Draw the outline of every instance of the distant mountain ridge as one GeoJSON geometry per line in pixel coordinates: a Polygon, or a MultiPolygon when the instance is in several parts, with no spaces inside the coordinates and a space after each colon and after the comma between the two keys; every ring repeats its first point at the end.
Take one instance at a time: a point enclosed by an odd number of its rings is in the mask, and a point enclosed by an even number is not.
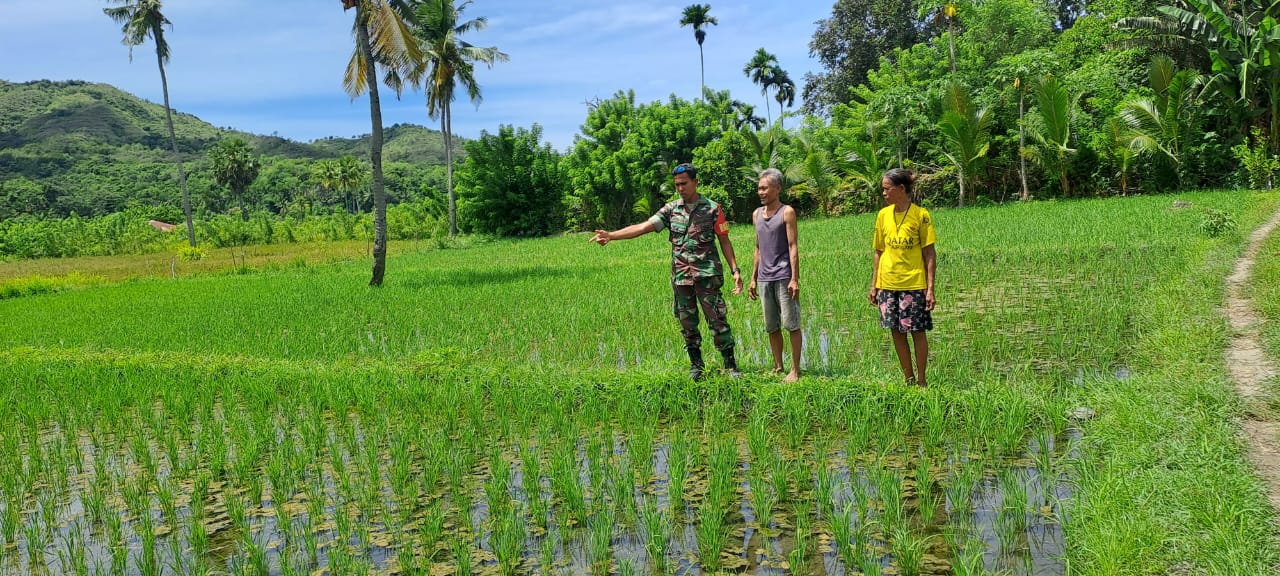
{"type": "MultiPolygon", "coordinates": [[[[17,148],[82,137],[111,146],[142,145],[149,148],[168,148],[163,106],[144,100],[108,84],[73,81],[38,81],[15,83],[0,80],[0,149],[17,148]]],[[[261,135],[219,128],[194,116],[174,109],[174,121],[180,150],[186,153],[202,153],[222,138],[237,136],[246,139],[262,154],[290,158],[327,158],[367,154],[368,134],[355,138],[326,138],[304,143],[275,136],[261,135]]],[[[439,131],[412,124],[390,126],[385,132],[384,161],[444,165],[443,136],[439,131]]],[[[455,152],[461,153],[463,139],[454,137],[455,152]]]]}
{"type": "MultiPolygon", "coordinates": [[[[31,208],[0,209],[0,218],[25,213],[58,215],[111,213],[131,206],[172,205],[176,191],[163,105],[144,100],[108,84],[79,81],[36,81],[17,83],[0,80],[0,204],[26,204],[31,208]],[[13,199],[12,188],[20,181],[23,191],[21,201],[13,199]]],[[[248,141],[263,158],[264,164],[296,163],[347,156],[368,158],[368,135],[354,138],[326,138],[310,142],[299,142],[275,136],[260,135],[217,127],[194,116],[174,109],[175,131],[180,152],[198,181],[207,151],[224,138],[239,137],[248,141]]],[[[383,162],[417,172],[445,166],[443,134],[419,125],[401,124],[385,129],[383,162]]],[[[455,159],[464,158],[463,138],[453,137],[455,159]]],[[[206,175],[203,184],[205,194],[214,193],[206,175]]],[[[276,195],[287,196],[289,191],[273,191],[276,195]]]]}

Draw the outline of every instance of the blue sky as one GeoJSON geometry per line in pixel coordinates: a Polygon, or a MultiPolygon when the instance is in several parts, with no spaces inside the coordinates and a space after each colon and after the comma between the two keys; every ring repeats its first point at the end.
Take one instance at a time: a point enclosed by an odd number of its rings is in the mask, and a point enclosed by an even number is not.
{"type": "MultiPolygon", "coordinates": [[[[466,37],[476,45],[495,45],[510,55],[510,61],[478,72],[485,98],[478,108],[459,100],[454,109],[454,132],[474,138],[483,130],[495,131],[499,124],[543,125],[545,139],[561,150],[570,145],[586,114],[586,100],[609,97],[621,89],[634,89],[640,102],[663,100],[673,93],[687,99],[697,98],[699,87],[698,49],[690,28],[678,27],[681,10],[692,0],[477,0],[467,9],[466,16],[488,16],[489,28],[466,37]]],[[[327,136],[351,136],[369,132],[367,99],[352,100],[341,90],[341,76],[354,44],[350,34],[351,13],[343,13],[338,0],[167,0],[164,10],[175,27],[167,33],[173,55],[167,69],[173,106],[219,126],[307,141],[327,136]]],[[[73,79],[109,83],[154,102],[162,99],[152,43],[136,48],[131,64],[118,27],[102,13],[103,0],[0,0],[0,52],[9,56],[0,62],[0,79],[15,81],[73,79]]],[[[711,12],[721,23],[709,29],[705,45],[707,87],[730,90],[735,98],[755,104],[763,117],[763,98],[741,71],[757,47],[771,51],[801,88],[804,74],[821,68],[807,53],[815,22],[830,15],[832,0],[710,0],[711,12]]],[[[422,93],[406,92],[400,101],[383,96],[384,124],[410,123],[439,126],[427,118],[422,93]]]]}

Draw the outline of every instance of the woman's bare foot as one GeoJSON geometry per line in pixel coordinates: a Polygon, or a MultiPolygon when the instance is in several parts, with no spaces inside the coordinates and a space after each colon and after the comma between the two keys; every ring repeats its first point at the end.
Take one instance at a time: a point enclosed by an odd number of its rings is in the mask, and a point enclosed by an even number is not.
{"type": "Polygon", "coordinates": [[[783,380],[784,383],[793,383],[798,381],[800,377],[799,373],[795,371],[791,371],[785,376],[783,380]]]}
{"type": "Polygon", "coordinates": [[[780,375],[784,373],[784,369],[781,365],[777,365],[772,368],[771,373],[776,375],[780,375]]]}

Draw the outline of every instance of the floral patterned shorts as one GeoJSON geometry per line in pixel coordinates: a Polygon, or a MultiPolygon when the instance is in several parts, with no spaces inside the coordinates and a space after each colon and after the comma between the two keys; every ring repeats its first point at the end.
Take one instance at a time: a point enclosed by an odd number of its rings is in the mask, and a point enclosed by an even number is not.
{"type": "Polygon", "coordinates": [[[877,294],[877,303],[880,309],[881,323],[882,328],[895,330],[903,333],[929,330],[933,328],[931,313],[925,309],[925,290],[917,290],[900,291],[880,289],[877,294]]]}

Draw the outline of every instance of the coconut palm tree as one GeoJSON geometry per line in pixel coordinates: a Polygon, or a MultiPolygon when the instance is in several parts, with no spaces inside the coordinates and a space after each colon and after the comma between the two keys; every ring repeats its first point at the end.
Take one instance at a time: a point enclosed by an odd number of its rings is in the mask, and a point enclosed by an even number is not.
{"type": "Polygon", "coordinates": [[[434,119],[439,117],[445,142],[449,227],[451,236],[457,235],[456,199],[453,187],[453,157],[451,105],[455,98],[455,91],[459,86],[466,91],[467,97],[478,106],[482,99],[481,91],[474,74],[476,63],[483,63],[490,67],[496,62],[507,62],[510,56],[494,47],[478,47],[462,40],[461,36],[468,32],[482,30],[487,24],[487,19],[483,16],[468,20],[462,19],[462,13],[472,2],[467,0],[455,5],[455,0],[419,0],[413,4],[417,23],[415,33],[423,49],[423,58],[406,78],[413,84],[424,84],[428,115],[434,119]]]}
{"type": "Polygon", "coordinates": [[[705,62],[703,56],[703,45],[706,35],[705,27],[718,24],[717,18],[708,15],[711,8],[710,4],[695,4],[687,6],[684,10],[680,22],[681,27],[692,26],[694,30],[694,35],[700,50],[701,78],[701,86],[700,99],[705,91],[705,62]]]}
{"type": "Polygon", "coordinates": [[[774,76],[771,81],[775,91],[775,100],[779,103],[780,109],[780,126],[783,122],[786,108],[792,106],[794,103],[796,92],[796,87],[786,71],[779,68],[775,72],[774,76]]]}
{"type": "Polygon", "coordinates": [[[165,26],[172,29],[172,23],[162,14],[162,0],[108,0],[118,6],[103,8],[104,13],[114,21],[122,26],[123,42],[128,47],[131,61],[134,47],[143,44],[149,37],[154,41],[162,86],[164,105],[171,146],[177,166],[178,177],[182,196],[182,202],[190,246],[196,247],[195,231],[192,218],[191,203],[182,160],[177,146],[174,126],[172,117],[165,65],[169,61],[170,49],[164,35],[165,26]]]}
{"type": "Polygon", "coordinates": [[[772,123],[769,105],[768,91],[772,84],[776,72],[779,68],[777,57],[769,53],[763,48],[759,48],[748,63],[743,67],[743,73],[755,84],[761,87],[762,94],[765,98],[768,124],[772,123]]]}
{"type": "Polygon", "coordinates": [[[1037,104],[1037,121],[1032,124],[1032,135],[1038,144],[1040,161],[1050,166],[1056,171],[1064,198],[1070,196],[1070,184],[1067,171],[1070,158],[1076,153],[1076,149],[1070,147],[1071,133],[1071,120],[1081,93],[1073,93],[1056,76],[1046,76],[1036,83],[1033,90],[1037,104]]]}
{"type": "MultiPolygon", "coordinates": [[[[370,286],[381,286],[385,271],[386,241],[386,202],[382,164],[383,129],[378,86],[377,68],[380,64],[388,73],[388,79],[393,80],[411,69],[413,64],[422,60],[422,54],[409,28],[410,16],[409,8],[403,0],[341,0],[344,10],[357,9],[352,28],[356,46],[347,68],[343,83],[344,89],[354,98],[367,91],[369,95],[372,131],[370,141],[370,159],[372,166],[372,192],[374,200],[374,261],[370,286]]],[[[391,85],[397,89],[400,83],[392,81],[391,85]]]]}
{"type": "Polygon", "coordinates": [[[230,138],[220,142],[210,150],[208,155],[212,163],[215,179],[219,184],[228,188],[238,205],[243,221],[249,221],[249,214],[245,207],[244,197],[246,188],[258,177],[261,161],[246,141],[240,138],[230,138]]]}
{"type": "Polygon", "coordinates": [[[959,83],[952,81],[949,86],[943,104],[944,112],[937,125],[942,141],[940,151],[957,169],[960,188],[959,195],[959,206],[963,208],[967,192],[971,190],[989,149],[990,130],[992,117],[986,108],[978,108],[971,100],[966,88],[959,83]]]}

